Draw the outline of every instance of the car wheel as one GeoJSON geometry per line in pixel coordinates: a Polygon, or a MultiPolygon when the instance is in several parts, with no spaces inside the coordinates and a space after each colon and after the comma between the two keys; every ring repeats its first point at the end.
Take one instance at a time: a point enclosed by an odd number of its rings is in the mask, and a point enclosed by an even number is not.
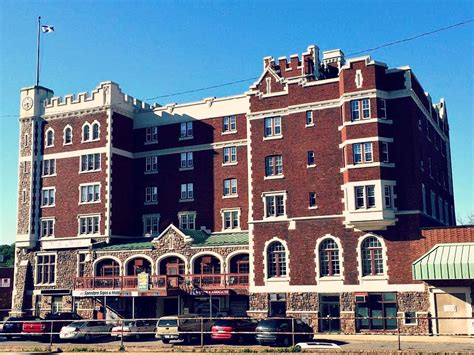
{"type": "Polygon", "coordinates": [[[294,348],[296,351],[301,352],[302,350],[301,346],[300,345],[296,345],[294,348]]]}
{"type": "Polygon", "coordinates": [[[165,344],[169,344],[170,342],[170,340],[168,339],[162,339],[162,342],[165,344]]]}

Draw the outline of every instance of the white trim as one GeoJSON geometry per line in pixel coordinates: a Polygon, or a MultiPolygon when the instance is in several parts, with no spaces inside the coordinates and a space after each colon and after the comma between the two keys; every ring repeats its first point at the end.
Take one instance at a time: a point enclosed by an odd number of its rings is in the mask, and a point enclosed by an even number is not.
{"type": "Polygon", "coordinates": [[[150,256],[143,254],[134,254],[125,259],[123,263],[123,275],[126,276],[133,276],[131,275],[127,275],[127,267],[129,262],[133,260],[138,258],[142,258],[147,260],[150,262],[151,270],[151,275],[155,275],[155,271],[154,266],[155,266],[153,260],[150,256]]]}
{"type": "Polygon", "coordinates": [[[209,255],[213,256],[219,259],[220,265],[220,273],[222,274],[225,267],[224,258],[219,254],[215,252],[211,251],[202,251],[193,255],[190,260],[190,270],[192,274],[196,274],[195,270],[194,269],[194,261],[199,257],[209,255]]]}
{"type": "Polygon", "coordinates": [[[360,285],[365,285],[368,283],[379,281],[384,281],[382,282],[387,283],[389,278],[388,267],[388,250],[383,237],[377,235],[373,233],[368,233],[363,235],[358,238],[357,249],[357,264],[358,278],[360,285]],[[363,276],[362,257],[362,252],[361,247],[364,240],[370,237],[374,237],[380,242],[382,249],[383,271],[383,275],[371,275],[363,276]]]}
{"type": "Polygon", "coordinates": [[[160,262],[169,257],[175,257],[179,258],[184,262],[185,266],[185,274],[189,274],[190,267],[189,266],[189,262],[187,258],[183,254],[172,252],[168,252],[158,257],[157,262],[156,260],[155,267],[156,275],[160,275],[159,270],[160,272],[160,262]]]}
{"type": "Polygon", "coordinates": [[[63,146],[66,145],[72,145],[73,143],[73,129],[71,125],[69,124],[68,124],[64,127],[63,132],[63,146]],[[66,143],[66,130],[69,128],[71,131],[71,141],[70,143],[66,143]]]}
{"type": "Polygon", "coordinates": [[[56,187],[54,186],[46,186],[48,187],[44,187],[41,189],[40,202],[40,208],[51,208],[56,206],[56,187]],[[53,190],[54,192],[54,203],[52,204],[43,205],[43,192],[47,190],[53,190]]]}
{"type": "MultiPolygon", "coordinates": [[[[85,205],[96,204],[101,203],[102,198],[101,197],[102,190],[102,186],[101,182],[95,181],[97,182],[93,182],[83,183],[79,184],[78,188],[79,192],[79,200],[78,205],[85,205]],[[82,195],[81,187],[92,186],[96,186],[94,185],[99,185],[99,199],[96,201],[87,202],[83,202],[81,201],[82,195]]],[[[94,193],[95,195],[95,190],[94,193]]]]}
{"type": "Polygon", "coordinates": [[[356,143],[361,143],[378,142],[382,142],[393,143],[394,139],[390,137],[374,136],[372,137],[358,138],[354,139],[350,139],[343,141],[340,145],[339,143],[339,148],[342,148],[348,145],[350,145],[356,143]]]}
{"type": "Polygon", "coordinates": [[[277,237],[273,237],[265,242],[263,250],[263,273],[264,281],[266,286],[271,283],[276,283],[280,284],[284,286],[289,286],[290,280],[290,252],[286,241],[282,239],[277,237]],[[286,274],[286,275],[282,277],[276,277],[268,278],[268,255],[267,250],[270,244],[274,242],[278,242],[282,244],[285,249],[286,274]]]}
{"type": "Polygon", "coordinates": [[[354,169],[364,168],[377,167],[392,168],[396,168],[395,163],[394,163],[374,162],[371,162],[367,163],[360,163],[353,165],[355,164],[349,164],[342,168],[339,169],[341,173],[347,170],[354,169]]]}
{"type": "Polygon", "coordinates": [[[334,287],[338,287],[342,285],[344,280],[344,266],[343,251],[342,244],[340,238],[334,236],[330,234],[327,234],[317,239],[314,251],[315,253],[315,260],[314,258],[315,265],[316,284],[327,282],[330,282],[334,287]],[[323,241],[329,239],[331,239],[335,241],[338,247],[338,255],[340,272],[339,275],[331,276],[320,276],[320,248],[323,241]]]}
{"type": "MultiPolygon", "coordinates": [[[[225,268],[224,273],[230,273],[230,262],[233,257],[244,254],[249,255],[249,250],[245,250],[241,249],[242,250],[237,250],[230,253],[226,256],[225,263],[225,268]]],[[[249,269],[250,267],[250,262],[249,264],[249,269]]]]}
{"type": "Polygon", "coordinates": [[[103,260],[111,259],[116,261],[118,263],[119,267],[119,276],[123,276],[122,270],[123,272],[123,267],[122,263],[119,258],[116,257],[111,255],[105,255],[107,256],[102,256],[96,259],[93,263],[92,268],[93,276],[97,276],[96,274],[97,272],[96,267],[99,262],[103,260]]]}
{"type": "MultiPolygon", "coordinates": [[[[220,212],[221,216],[222,226],[221,231],[224,232],[232,232],[241,231],[241,208],[239,207],[230,207],[228,208],[221,208],[220,212]],[[225,228],[225,216],[224,216],[226,212],[237,212],[238,214],[238,218],[237,216],[238,222],[238,226],[235,228],[225,228]]],[[[232,214],[231,216],[231,225],[232,223],[232,214]]]]}
{"type": "Polygon", "coordinates": [[[35,254],[35,258],[34,279],[34,286],[55,286],[57,282],[58,257],[57,252],[46,252],[40,251],[35,254]],[[54,282],[52,283],[38,283],[37,277],[38,271],[38,256],[47,256],[50,255],[54,255],[55,257],[54,270],[55,271],[54,278],[54,282]]]}
{"type": "Polygon", "coordinates": [[[77,217],[78,229],[77,236],[82,236],[86,237],[87,236],[89,237],[101,235],[101,220],[102,218],[101,213],[89,213],[87,214],[79,214],[77,217]],[[86,233],[82,234],[81,231],[81,218],[95,218],[93,217],[98,217],[98,232],[96,233],[86,233]]]}
{"type": "Polygon", "coordinates": [[[44,137],[44,146],[45,148],[49,148],[54,147],[55,137],[55,133],[53,128],[51,127],[49,127],[46,131],[44,137]],[[52,144],[48,145],[48,133],[51,132],[52,132],[52,144]]]}
{"type": "Polygon", "coordinates": [[[70,151],[56,153],[46,154],[43,155],[43,159],[62,159],[78,157],[82,155],[100,153],[107,153],[107,149],[104,145],[104,147],[93,148],[87,149],[81,149],[70,151]]]}

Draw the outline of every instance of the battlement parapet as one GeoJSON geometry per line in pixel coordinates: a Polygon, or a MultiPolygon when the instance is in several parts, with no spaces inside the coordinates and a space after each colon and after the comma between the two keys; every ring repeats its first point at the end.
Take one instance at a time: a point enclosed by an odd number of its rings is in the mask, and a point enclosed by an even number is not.
{"type": "Polygon", "coordinates": [[[308,76],[315,76],[317,79],[319,75],[319,49],[315,44],[308,47],[306,52],[302,53],[301,58],[296,54],[291,55],[289,60],[284,56],[278,58],[278,64],[272,56],[263,57],[264,70],[270,68],[284,78],[288,78],[308,76]]]}

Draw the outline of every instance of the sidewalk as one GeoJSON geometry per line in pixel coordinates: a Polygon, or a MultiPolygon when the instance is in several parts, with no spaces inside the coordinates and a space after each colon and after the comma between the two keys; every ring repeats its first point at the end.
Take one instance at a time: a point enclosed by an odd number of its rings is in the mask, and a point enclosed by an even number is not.
{"type": "MultiPolygon", "coordinates": [[[[383,341],[390,342],[398,341],[398,335],[372,334],[341,335],[339,334],[329,334],[326,336],[317,335],[314,341],[331,341],[358,342],[385,342],[383,341]]],[[[400,338],[402,344],[407,342],[430,343],[437,343],[468,344],[474,344],[474,336],[440,336],[432,335],[434,336],[410,335],[401,335],[400,338]]]]}

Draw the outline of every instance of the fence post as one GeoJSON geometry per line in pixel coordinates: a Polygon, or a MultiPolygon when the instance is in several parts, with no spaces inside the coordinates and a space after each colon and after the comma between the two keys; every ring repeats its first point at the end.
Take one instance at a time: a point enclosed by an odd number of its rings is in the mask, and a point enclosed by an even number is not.
{"type": "Polygon", "coordinates": [[[401,351],[401,336],[400,327],[401,323],[400,320],[400,316],[399,318],[397,314],[397,328],[398,332],[397,330],[398,336],[397,334],[398,338],[398,351],[401,351]]]}
{"type": "Polygon", "coordinates": [[[120,319],[121,329],[121,335],[120,340],[121,338],[121,344],[120,346],[121,352],[123,348],[124,350],[123,340],[124,336],[123,331],[123,319],[120,319]]]}
{"type": "Polygon", "coordinates": [[[294,318],[292,318],[292,346],[295,346],[295,341],[294,326],[294,318]]]}
{"type": "Polygon", "coordinates": [[[204,345],[204,335],[203,331],[204,333],[203,326],[203,319],[201,316],[201,347],[205,346],[204,345]]]}
{"type": "Polygon", "coordinates": [[[51,321],[50,326],[50,345],[49,343],[50,349],[52,349],[53,339],[53,335],[54,321],[51,321]]]}

